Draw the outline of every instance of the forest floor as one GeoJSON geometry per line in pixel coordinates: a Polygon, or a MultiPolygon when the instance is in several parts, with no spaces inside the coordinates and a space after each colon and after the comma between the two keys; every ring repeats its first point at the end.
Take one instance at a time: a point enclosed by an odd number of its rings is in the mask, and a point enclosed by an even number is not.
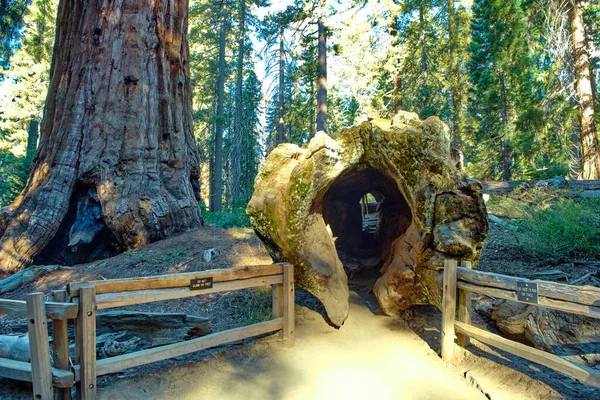
{"type": "MultiPolygon", "coordinates": [[[[291,349],[274,336],[216,348],[99,378],[99,398],[110,399],[236,399],[367,398],[390,399],[583,399],[600,398],[600,392],[551,370],[474,342],[465,350],[458,347],[451,363],[444,364],[437,356],[441,315],[434,306],[417,307],[397,317],[382,316],[374,297],[366,285],[350,285],[353,292],[349,319],[340,330],[333,328],[324,321],[322,306],[306,292],[298,289],[296,310],[297,332],[296,346],[291,349]]],[[[222,229],[208,226],[200,230],[175,237],[99,262],[77,266],[69,270],[55,272],[2,296],[8,298],[23,299],[27,293],[64,288],[70,282],[151,275],[270,263],[271,259],[251,229],[222,229]],[[210,262],[203,261],[204,251],[215,248],[216,254],[210,262]]],[[[209,317],[214,332],[269,319],[271,303],[269,290],[255,289],[136,306],[129,309],[157,312],[176,312],[209,317]]],[[[510,232],[491,223],[490,236],[483,253],[481,267],[486,270],[517,275],[534,270],[516,249],[510,232]]],[[[0,379],[0,399],[30,399],[30,387],[24,383],[0,379]]],[[[0,315],[0,333],[10,333],[15,320],[0,315]]],[[[550,267],[575,274],[586,273],[571,264],[550,267]]],[[[490,322],[476,316],[473,323],[492,329],[490,322]]],[[[594,263],[584,268],[598,268],[594,263]]],[[[545,269],[537,263],[535,270],[545,269]]]]}

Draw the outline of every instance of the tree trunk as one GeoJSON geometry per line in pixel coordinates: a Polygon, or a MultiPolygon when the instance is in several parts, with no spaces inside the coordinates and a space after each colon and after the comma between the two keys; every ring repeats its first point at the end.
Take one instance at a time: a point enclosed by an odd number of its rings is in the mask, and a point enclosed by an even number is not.
{"type": "Polygon", "coordinates": [[[506,89],[505,84],[504,77],[502,74],[500,77],[501,100],[502,99],[501,111],[503,150],[503,177],[505,181],[510,181],[512,175],[511,170],[511,159],[509,141],[508,132],[509,128],[509,124],[508,107],[506,97],[506,89]]]}
{"type": "Polygon", "coordinates": [[[327,40],[325,7],[326,5],[326,0],[321,0],[321,14],[318,21],[318,72],[317,95],[317,131],[322,131],[327,132],[327,110],[328,106],[327,99],[327,40]]]}
{"type": "MultiPolygon", "coordinates": [[[[592,91],[593,107],[596,113],[600,112],[600,106],[598,96],[600,88],[598,87],[598,83],[597,78],[598,72],[594,64],[590,61],[590,79],[592,91]]],[[[591,56],[598,53],[598,49],[594,40],[587,40],[588,50],[588,54],[591,56]]],[[[582,0],[582,7],[586,8],[591,5],[593,0],[582,0]]]]}
{"type": "MultiPolygon", "coordinates": [[[[402,86],[402,82],[401,77],[398,70],[394,73],[393,82],[393,113],[396,114],[400,111],[402,107],[401,90],[402,86]]],[[[398,29],[397,16],[393,14],[390,24],[390,35],[392,38],[392,44],[395,48],[400,46],[400,41],[398,37],[398,29]]],[[[398,64],[400,61],[398,59],[398,64]]],[[[398,65],[395,66],[398,68],[398,65]]]]}
{"type": "Polygon", "coordinates": [[[579,116],[581,128],[580,133],[580,138],[582,153],[582,166],[581,177],[584,179],[600,179],[600,161],[597,134],[594,118],[594,112],[593,91],[591,82],[589,52],[586,41],[586,35],[583,17],[583,8],[581,0],[568,0],[567,4],[569,8],[569,16],[571,28],[575,68],[575,85],[578,101],[579,116]]]}
{"type": "Polygon", "coordinates": [[[11,274],[31,264],[34,258],[44,250],[54,237],[67,242],[67,248],[47,248],[47,252],[67,251],[76,255],[84,244],[94,245],[101,231],[107,234],[102,241],[114,239],[119,248],[135,248],[173,234],[199,228],[200,214],[191,182],[199,177],[198,155],[193,134],[191,103],[191,84],[189,76],[187,30],[188,3],[182,0],[156,1],[142,3],[132,0],[102,3],[62,0],[59,7],[50,85],[41,127],[39,149],[33,161],[30,177],[24,190],[14,202],[0,211],[0,270],[11,274]]]}
{"type": "Polygon", "coordinates": [[[284,32],[283,27],[280,31],[279,63],[279,83],[278,114],[277,133],[277,137],[276,144],[280,144],[285,142],[284,106],[285,98],[285,57],[284,36],[284,32]]]}
{"type": "Polygon", "coordinates": [[[217,111],[215,127],[215,132],[214,151],[215,157],[213,177],[214,177],[214,193],[211,193],[211,212],[220,212],[222,209],[223,185],[223,142],[224,118],[224,99],[225,69],[226,65],[225,60],[226,44],[227,24],[226,1],[222,0],[221,7],[221,20],[219,46],[219,64],[217,86],[217,111]]]}
{"type": "Polygon", "coordinates": [[[419,4],[419,20],[420,24],[419,27],[420,33],[421,59],[421,69],[423,73],[426,73],[428,69],[428,57],[426,44],[425,27],[425,23],[424,19],[425,15],[425,6],[422,1],[419,4]]]}
{"type": "Polygon", "coordinates": [[[454,0],[448,0],[447,4],[448,10],[448,27],[449,35],[448,46],[450,61],[450,78],[452,106],[452,148],[460,155],[462,148],[462,142],[460,129],[461,119],[462,103],[460,71],[458,60],[458,30],[456,18],[455,4],[454,0]]]}
{"type": "Polygon", "coordinates": [[[240,24],[237,73],[236,92],[233,138],[230,155],[231,177],[231,192],[230,204],[233,208],[238,205],[239,199],[241,167],[242,120],[243,100],[243,80],[245,43],[246,4],[246,0],[240,0],[240,24]]]}
{"type": "Polygon", "coordinates": [[[33,158],[37,149],[37,144],[39,136],[39,123],[36,119],[31,119],[29,128],[28,133],[28,137],[26,151],[26,157],[30,162],[33,158]]]}

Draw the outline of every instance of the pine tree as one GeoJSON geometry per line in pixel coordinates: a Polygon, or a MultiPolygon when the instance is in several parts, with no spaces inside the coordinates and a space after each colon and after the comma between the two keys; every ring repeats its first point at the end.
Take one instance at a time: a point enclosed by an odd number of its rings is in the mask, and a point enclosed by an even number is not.
{"type": "Polygon", "coordinates": [[[23,20],[27,12],[27,8],[31,0],[3,0],[0,4],[0,79],[3,75],[3,69],[7,69],[10,65],[10,60],[13,53],[13,48],[14,44],[21,36],[21,30],[23,26],[23,20]]]}
{"type": "Polygon", "coordinates": [[[479,148],[477,157],[472,160],[481,170],[481,176],[511,180],[513,159],[511,140],[515,134],[522,107],[527,104],[527,97],[531,95],[532,67],[526,39],[527,21],[521,0],[508,2],[497,0],[476,0],[473,9],[471,56],[468,65],[472,85],[470,111],[472,117],[476,124],[473,144],[479,148]]]}

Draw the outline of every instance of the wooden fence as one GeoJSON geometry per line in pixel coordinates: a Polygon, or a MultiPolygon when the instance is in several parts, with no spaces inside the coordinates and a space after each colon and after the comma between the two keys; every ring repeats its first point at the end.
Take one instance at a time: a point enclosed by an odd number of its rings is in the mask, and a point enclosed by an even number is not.
{"type": "Polygon", "coordinates": [[[136,278],[95,281],[71,284],[67,287],[72,301],[67,303],[67,291],[53,291],[54,302],[45,302],[43,293],[28,294],[27,301],[0,300],[0,313],[16,316],[27,316],[31,355],[31,364],[0,358],[0,376],[32,382],[35,399],[71,399],[71,386],[76,385],[77,397],[83,399],[96,399],[96,377],[175,357],[255,336],[280,331],[280,337],[292,344],[295,338],[293,265],[283,263],[188,273],[136,278]],[[272,319],[268,321],[215,333],[182,342],[157,347],[96,361],[96,311],[102,309],[190,297],[211,293],[259,287],[268,285],[273,288],[272,319]],[[75,319],[75,363],[70,363],[67,319],[75,319]],[[50,349],[47,322],[48,317],[53,320],[53,352],[54,368],[51,367],[50,349]]]}
{"type": "Polygon", "coordinates": [[[0,314],[6,314],[12,316],[27,316],[30,353],[30,362],[24,362],[0,358],[0,376],[23,381],[31,382],[33,386],[33,398],[38,399],[52,399],[53,387],[57,388],[57,397],[61,398],[67,392],[70,399],[70,390],[74,383],[74,374],[71,370],[69,360],[69,347],[67,333],[67,320],[77,318],[79,308],[74,304],[66,303],[66,291],[54,291],[53,296],[53,302],[45,302],[45,297],[43,293],[33,293],[28,295],[26,301],[0,299],[0,314]],[[48,326],[47,319],[53,319],[53,338],[52,349],[54,361],[54,368],[51,363],[48,326]]]}
{"type": "Polygon", "coordinates": [[[444,360],[452,359],[455,332],[460,346],[465,347],[471,338],[555,370],[590,385],[600,388],[600,374],[587,366],[576,364],[555,355],[502,337],[471,325],[471,293],[478,293],[484,295],[596,318],[600,318],[600,288],[588,286],[576,286],[544,281],[532,281],[528,279],[472,270],[469,262],[463,262],[460,268],[455,260],[446,260],[444,265],[441,340],[441,355],[444,360]],[[458,292],[458,318],[456,321],[457,294],[458,292]]]}

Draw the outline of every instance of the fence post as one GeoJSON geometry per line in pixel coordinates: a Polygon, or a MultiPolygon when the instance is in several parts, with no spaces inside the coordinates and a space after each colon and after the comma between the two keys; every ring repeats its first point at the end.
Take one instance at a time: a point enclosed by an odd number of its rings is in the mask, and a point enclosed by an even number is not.
{"type": "Polygon", "coordinates": [[[36,293],[28,294],[26,303],[27,307],[28,327],[29,341],[31,356],[32,380],[34,396],[35,399],[51,400],[53,397],[53,390],[52,375],[50,361],[50,352],[46,310],[44,294],[37,291],[36,293]]]}
{"type": "Polygon", "coordinates": [[[96,303],[95,286],[91,285],[86,285],[81,287],[79,301],[79,311],[76,323],[77,327],[76,334],[77,361],[80,367],[80,380],[77,385],[77,398],[84,400],[92,400],[96,398],[96,303]]]}
{"type": "MultiPolygon", "coordinates": [[[[472,293],[468,291],[458,289],[458,296],[459,297],[458,304],[458,321],[462,322],[466,324],[471,324],[472,299],[472,293]]],[[[469,345],[470,341],[469,336],[461,333],[457,333],[458,345],[464,348],[469,345]]],[[[472,267],[470,261],[461,261],[461,265],[462,267],[471,269],[472,267]]]]}
{"type": "MultiPolygon", "coordinates": [[[[69,371],[71,370],[70,366],[69,351],[68,328],[68,320],[64,319],[62,320],[53,320],[53,350],[54,366],[59,369],[69,371]]],[[[55,389],[55,400],[71,400],[71,388],[55,389]]],[[[52,292],[52,299],[56,302],[67,302],[67,292],[64,290],[56,290],[52,292]]]]}
{"type": "MultiPolygon", "coordinates": [[[[283,317],[284,303],[283,288],[283,284],[273,284],[272,287],[272,318],[274,319],[283,317]]],[[[278,333],[280,338],[283,338],[283,330],[278,333]]]]}
{"type": "Polygon", "coordinates": [[[283,266],[283,339],[288,341],[289,346],[293,346],[295,339],[295,298],[294,275],[294,270],[292,265],[286,263],[283,266]]]}
{"type": "Polygon", "coordinates": [[[446,361],[451,359],[453,353],[454,339],[454,324],[456,309],[456,293],[457,271],[457,261],[453,260],[444,260],[443,283],[442,315],[441,336],[441,358],[446,361]]]}

